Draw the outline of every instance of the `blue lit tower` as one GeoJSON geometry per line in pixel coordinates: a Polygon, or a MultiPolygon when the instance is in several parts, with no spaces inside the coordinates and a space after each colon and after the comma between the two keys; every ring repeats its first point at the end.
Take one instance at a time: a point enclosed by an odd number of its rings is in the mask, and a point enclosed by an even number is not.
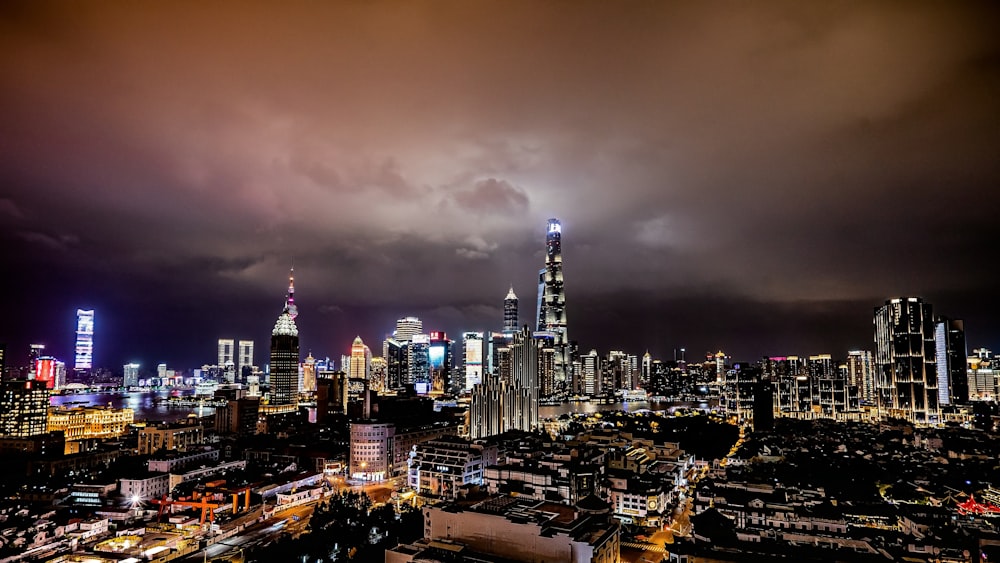
{"type": "Polygon", "coordinates": [[[554,376],[557,387],[564,387],[568,370],[571,360],[568,356],[568,341],[561,250],[561,225],[558,219],[550,219],[547,226],[546,243],[546,265],[539,273],[538,306],[538,319],[537,330],[553,333],[554,357],[554,376]]]}
{"type": "Polygon", "coordinates": [[[518,299],[511,285],[511,287],[504,300],[504,316],[503,331],[507,333],[512,333],[518,331],[518,299]]]}
{"type": "Polygon", "coordinates": [[[289,405],[295,403],[298,391],[299,340],[297,327],[295,323],[295,310],[292,296],[293,292],[290,278],[290,287],[288,299],[282,312],[279,316],[272,331],[270,355],[270,403],[274,405],[289,405]]]}

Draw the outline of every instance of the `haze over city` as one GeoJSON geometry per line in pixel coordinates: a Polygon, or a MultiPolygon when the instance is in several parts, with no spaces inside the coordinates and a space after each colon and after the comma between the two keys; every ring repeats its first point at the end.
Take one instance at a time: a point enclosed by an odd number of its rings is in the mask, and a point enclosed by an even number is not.
{"type": "Polygon", "coordinates": [[[302,353],[345,354],[356,334],[376,348],[399,316],[418,315],[430,331],[499,329],[503,298],[511,284],[521,299],[521,319],[531,322],[547,218],[561,219],[569,335],[585,350],[618,348],[665,357],[682,345],[695,355],[720,348],[749,361],[765,354],[843,353],[872,342],[872,309],[890,296],[920,295],[940,313],[965,319],[969,346],[1000,346],[994,266],[1000,124],[997,6],[989,3],[649,3],[613,4],[392,2],[333,4],[210,3],[84,3],[4,2],[0,9],[0,242],[6,322],[0,336],[15,364],[31,342],[46,342],[55,356],[71,357],[77,307],[96,309],[95,363],[113,368],[133,359],[192,367],[212,361],[219,336],[265,340],[283,303],[288,268],[295,266],[302,353]]]}

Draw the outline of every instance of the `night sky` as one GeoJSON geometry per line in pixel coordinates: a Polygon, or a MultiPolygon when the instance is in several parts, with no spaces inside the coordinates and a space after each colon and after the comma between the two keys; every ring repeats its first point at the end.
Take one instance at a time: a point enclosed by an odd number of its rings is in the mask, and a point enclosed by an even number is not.
{"type": "Polygon", "coordinates": [[[270,331],[283,303],[289,266],[295,266],[302,351],[339,358],[358,333],[377,353],[398,316],[419,315],[428,330],[500,329],[503,299],[511,283],[521,299],[522,322],[534,317],[537,273],[543,264],[545,220],[562,219],[569,336],[584,350],[618,348],[665,358],[684,345],[692,358],[721,348],[743,361],[765,355],[831,353],[842,358],[850,347],[872,347],[871,310],[892,295],[922,295],[942,314],[965,319],[970,347],[1000,348],[998,256],[1000,174],[1000,13],[996,2],[794,2],[784,2],[243,2],[1,2],[0,7],[0,265],[4,291],[0,334],[13,364],[24,362],[28,342],[42,342],[71,365],[76,307],[96,308],[95,363],[117,369],[128,359],[187,368],[215,362],[217,337],[254,338],[262,365],[270,331]]]}

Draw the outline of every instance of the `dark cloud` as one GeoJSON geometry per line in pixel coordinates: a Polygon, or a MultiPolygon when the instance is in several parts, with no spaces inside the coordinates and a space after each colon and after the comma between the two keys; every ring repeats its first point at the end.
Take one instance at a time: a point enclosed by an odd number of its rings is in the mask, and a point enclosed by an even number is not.
{"type": "Polygon", "coordinates": [[[505,181],[489,178],[478,182],[470,189],[456,192],[453,197],[459,207],[474,213],[487,214],[496,214],[517,213],[526,211],[529,206],[529,198],[523,190],[505,181]]]}
{"type": "MultiPolygon", "coordinates": [[[[244,331],[265,338],[281,303],[288,269],[295,264],[304,336],[316,354],[340,354],[359,331],[366,342],[380,340],[398,316],[418,314],[452,332],[484,324],[512,283],[522,291],[522,317],[531,318],[546,218],[562,218],[570,329],[585,348],[674,342],[736,350],[829,351],[869,338],[871,307],[890,295],[918,294],[937,299],[938,310],[967,319],[971,341],[1000,337],[986,312],[994,289],[981,271],[992,260],[1000,142],[998,7],[992,3],[602,3],[442,3],[438,2],[295,4],[224,2],[85,3],[68,12],[61,3],[5,2],[0,9],[0,238],[16,333],[0,330],[0,340],[21,343],[59,334],[80,303],[94,303],[107,330],[117,330],[112,363],[138,352],[191,363],[210,358],[217,335],[244,331]]],[[[56,335],[65,356],[71,343],[56,335]]]]}

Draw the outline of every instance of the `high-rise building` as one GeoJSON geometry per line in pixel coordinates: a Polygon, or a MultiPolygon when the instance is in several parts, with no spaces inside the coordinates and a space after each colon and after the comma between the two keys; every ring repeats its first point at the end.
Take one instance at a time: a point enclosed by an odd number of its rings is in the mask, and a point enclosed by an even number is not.
{"type": "Polygon", "coordinates": [[[532,431],[538,427],[539,373],[539,341],[534,338],[527,326],[512,335],[510,344],[501,355],[503,364],[498,374],[486,374],[482,383],[473,386],[469,415],[469,434],[474,440],[512,430],[532,431]]]}
{"type": "Polygon", "coordinates": [[[453,391],[452,372],[453,359],[451,346],[451,342],[447,337],[446,333],[435,331],[430,333],[430,339],[428,347],[428,357],[431,373],[431,391],[435,393],[445,393],[453,391]]]}
{"type": "Polygon", "coordinates": [[[217,365],[223,376],[223,380],[227,383],[234,383],[236,375],[235,350],[235,341],[232,339],[218,339],[218,361],[217,365]]]}
{"type": "Polygon", "coordinates": [[[888,299],[883,306],[876,308],[874,316],[875,361],[877,368],[877,386],[879,407],[882,415],[901,418],[920,423],[938,422],[940,413],[936,369],[934,324],[931,305],[916,297],[888,299]]]}
{"type": "Polygon", "coordinates": [[[396,329],[393,333],[393,338],[399,341],[409,341],[416,335],[421,334],[423,331],[422,321],[416,317],[405,317],[397,320],[396,329]]]}
{"type": "Polygon", "coordinates": [[[138,385],[139,377],[140,364],[136,363],[131,363],[123,365],[123,387],[132,387],[138,385]]]}
{"type": "Polygon", "coordinates": [[[47,419],[50,393],[44,382],[28,380],[7,380],[0,383],[0,435],[12,437],[25,438],[47,433],[47,419]]]}
{"type": "Polygon", "coordinates": [[[871,351],[855,350],[848,352],[847,365],[848,377],[848,383],[858,389],[859,398],[869,404],[875,404],[876,400],[875,371],[871,351]]]}
{"type": "Polygon", "coordinates": [[[518,329],[518,299],[511,286],[504,300],[504,316],[503,331],[510,333],[516,332],[518,329]]]}
{"type": "Polygon", "coordinates": [[[464,390],[471,390],[473,386],[483,382],[484,370],[484,332],[465,332],[463,335],[463,346],[464,390]]]}
{"type": "Polygon", "coordinates": [[[349,376],[354,379],[362,379],[367,380],[369,377],[371,358],[371,352],[368,346],[364,344],[360,336],[357,336],[352,343],[349,370],[349,376]]]}
{"type": "Polygon", "coordinates": [[[74,371],[79,372],[89,372],[93,367],[93,348],[94,326],[94,310],[88,310],[78,309],[76,313],[77,317],[75,356],[74,371]]]}
{"type": "Polygon", "coordinates": [[[289,405],[295,403],[298,391],[299,339],[297,326],[286,301],[286,305],[278,318],[272,332],[270,356],[270,403],[274,405],[289,405]]]}
{"type": "Polygon", "coordinates": [[[431,389],[431,372],[429,352],[430,344],[430,335],[424,334],[417,334],[412,337],[407,346],[407,365],[408,373],[405,383],[414,385],[417,394],[428,394],[431,389]]]}
{"type": "Polygon", "coordinates": [[[601,358],[596,350],[591,350],[590,353],[582,357],[582,362],[581,385],[580,390],[583,395],[588,396],[595,396],[601,394],[602,390],[601,382],[601,358]]]}
{"type": "Polygon", "coordinates": [[[44,355],[45,344],[29,344],[29,362],[28,367],[29,371],[28,376],[28,380],[35,380],[37,373],[37,360],[44,355]]]}
{"type": "Polygon", "coordinates": [[[652,377],[653,358],[647,350],[642,359],[640,378],[640,385],[642,389],[648,390],[649,388],[652,377]]]}
{"type": "Polygon", "coordinates": [[[554,359],[556,384],[561,387],[565,386],[567,373],[572,360],[569,356],[567,346],[568,342],[566,310],[561,249],[561,223],[556,218],[548,221],[546,240],[546,265],[539,273],[537,312],[537,331],[554,332],[554,359]]]}
{"type": "Polygon", "coordinates": [[[36,375],[35,379],[47,389],[54,389],[56,381],[56,364],[58,360],[51,356],[41,356],[35,363],[35,371],[36,375]]]}
{"type": "Polygon", "coordinates": [[[964,324],[963,320],[940,317],[935,324],[935,345],[939,402],[943,405],[968,403],[969,398],[969,390],[967,372],[967,350],[964,324]]]}
{"type": "Polygon", "coordinates": [[[247,377],[253,373],[254,361],[254,340],[238,340],[238,360],[236,365],[237,369],[237,377],[240,382],[245,382],[247,377]]]}
{"type": "Polygon", "coordinates": [[[4,378],[6,374],[6,362],[5,358],[6,352],[6,345],[0,342],[0,379],[4,378]]]}
{"type": "Polygon", "coordinates": [[[307,357],[303,362],[302,369],[302,379],[301,390],[305,392],[315,392],[317,388],[317,373],[316,360],[310,352],[307,357]]]}
{"type": "Polygon", "coordinates": [[[408,381],[408,341],[400,341],[390,337],[383,342],[383,357],[386,363],[386,386],[387,390],[397,390],[403,387],[408,381]]]}
{"type": "Polygon", "coordinates": [[[376,392],[382,392],[387,391],[386,380],[387,382],[387,363],[384,357],[373,357],[371,360],[369,374],[369,388],[376,392]]]}

